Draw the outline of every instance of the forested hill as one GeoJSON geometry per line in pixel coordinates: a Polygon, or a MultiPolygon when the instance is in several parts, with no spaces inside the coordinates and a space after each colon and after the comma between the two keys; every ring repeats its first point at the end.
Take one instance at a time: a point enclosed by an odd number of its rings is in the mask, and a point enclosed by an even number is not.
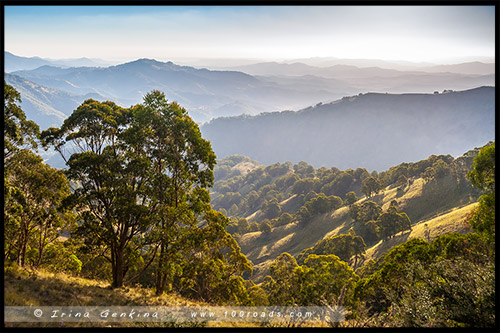
{"type": "Polygon", "coordinates": [[[230,156],[220,161],[214,169],[215,183],[211,195],[213,208],[232,218],[227,230],[237,239],[243,252],[254,265],[253,279],[260,282],[269,272],[270,266],[279,255],[286,252],[298,260],[305,255],[301,252],[316,248],[315,253],[325,248],[338,248],[332,252],[351,264],[354,269],[372,259],[376,260],[393,247],[409,239],[416,238],[427,239],[451,232],[468,232],[466,217],[476,205],[480,191],[468,181],[466,175],[479,151],[476,147],[456,159],[449,155],[430,156],[426,159],[413,163],[403,163],[380,173],[374,172],[370,173],[364,168],[341,170],[335,167],[317,169],[304,162],[293,165],[289,162],[265,166],[240,155],[230,156]],[[362,238],[366,248],[365,257],[351,260],[352,253],[342,253],[337,246],[323,244],[330,241],[335,242],[353,233],[362,238]]]}
{"type": "Polygon", "coordinates": [[[290,111],[267,113],[256,116],[245,116],[214,119],[201,127],[202,135],[210,141],[219,159],[236,153],[244,155],[265,164],[288,161],[294,162],[306,161],[316,167],[334,165],[342,169],[361,167],[370,170],[383,170],[403,162],[415,162],[433,154],[448,154],[459,156],[466,151],[494,139],[495,128],[494,124],[495,116],[494,109],[495,87],[481,87],[464,91],[447,91],[431,94],[392,94],[370,93],[349,97],[327,104],[320,104],[296,112],[290,111]]]}

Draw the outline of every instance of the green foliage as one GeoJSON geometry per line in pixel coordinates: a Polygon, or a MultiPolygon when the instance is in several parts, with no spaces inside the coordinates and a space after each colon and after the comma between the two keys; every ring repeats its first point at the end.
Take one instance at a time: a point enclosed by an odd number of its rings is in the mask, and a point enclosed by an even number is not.
{"type": "Polygon", "coordinates": [[[380,192],[383,188],[383,184],[378,178],[372,177],[367,177],[362,181],[361,188],[361,192],[365,194],[367,197],[371,197],[374,194],[376,194],[380,192]]]}
{"type": "Polygon", "coordinates": [[[302,265],[310,254],[323,255],[336,255],[343,261],[349,263],[354,256],[356,261],[363,256],[366,246],[363,240],[360,236],[347,234],[332,237],[328,237],[318,241],[313,247],[303,250],[297,257],[297,262],[302,265]]]}
{"type": "Polygon", "coordinates": [[[260,231],[261,231],[265,234],[269,234],[271,232],[272,228],[270,223],[268,222],[270,221],[264,220],[260,225],[260,231]]]}
{"type": "Polygon", "coordinates": [[[298,266],[294,257],[287,253],[281,253],[273,262],[270,267],[271,277],[267,277],[262,284],[262,287],[268,294],[269,303],[273,305],[279,305],[284,306],[297,304],[296,296],[297,286],[295,283],[294,271],[298,266]]]}
{"type": "Polygon", "coordinates": [[[302,161],[297,164],[293,166],[293,168],[294,172],[300,176],[301,178],[305,178],[314,176],[314,167],[303,161],[302,161]]]}
{"type": "Polygon", "coordinates": [[[323,194],[321,194],[306,202],[305,207],[307,207],[309,211],[312,215],[323,214],[333,210],[339,209],[342,205],[342,199],[336,196],[327,197],[323,194]]]}
{"type": "Polygon", "coordinates": [[[77,275],[82,271],[82,262],[75,253],[76,249],[69,244],[64,244],[66,243],[57,241],[48,245],[46,252],[46,261],[43,266],[49,268],[50,270],[59,272],[61,271],[72,274],[77,275]]]}
{"type": "Polygon", "coordinates": [[[491,143],[482,148],[477,156],[474,158],[472,168],[467,175],[468,178],[474,186],[478,187],[487,191],[494,191],[495,187],[495,143],[491,141],[491,143]]]}
{"type": "Polygon", "coordinates": [[[253,306],[268,306],[270,305],[269,301],[268,296],[265,290],[260,287],[260,286],[255,285],[247,289],[249,297],[253,306]]]}
{"type": "Polygon", "coordinates": [[[352,299],[352,294],[356,282],[358,278],[351,268],[344,262],[334,255],[320,255],[310,254],[305,261],[305,265],[299,267],[295,270],[295,274],[300,285],[300,296],[297,302],[302,305],[322,305],[326,304],[345,305],[349,304],[352,299]]]}
{"type": "Polygon", "coordinates": [[[37,258],[32,260],[32,264],[38,266],[42,263],[44,251],[47,245],[56,240],[60,232],[70,228],[70,225],[73,221],[73,217],[67,206],[63,206],[63,202],[70,194],[70,186],[68,181],[61,170],[55,169],[44,163],[41,157],[26,149],[21,149],[12,154],[6,167],[4,175],[6,181],[4,214],[6,222],[5,227],[6,257],[15,257],[18,266],[24,266],[26,262],[27,251],[29,247],[36,248],[37,258]]]}
{"type": "Polygon", "coordinates": [[[397,206],[397,202],[393,201],[385,213],[383,212],[381,207],[373,201],[365,201],[362,205],[352,204],[349,208],[349,213],[354,222],[354,229],[368,244],[372,244],[381,238],[386,240],[398,233],[402,231],[411,230],[411,222],[407,214],[398,212],[397,206]]]}
{"type": "Polygon", "coordinates": [[[291,169],[291,163],[286,163],[282,164],[278,163],[271,165],[267,166],[264,170],[273,178],[282,176],[288,173],[291,169]]]}
{"type": "Polygon", "coordinates": [[[4,165],[13,154],[13,153],[26,146],[25,148],[30,147],[36,149],[38,145],[36,141],[39,135],[39,126],[34,122],[26,119],[26,116],[24,112],[18,104],[21,103],[21,95],[11,86],[4,82],[4,161],[4,165]]]}
{"type": "Polygon", "coordinates": [[[276,227],[288,224],[293,221],[293,217],[291,214],[287,213],[283,213],[278,219],[275,225],[276,227]]]}
{"type": "Polygon", "coordinates": [[[287,253],[283,253],[272,263],[270,268],[271,276],[266,277],[262,285],[263,289],[268,292],[270,304],[291,305],[297,305],[301,306],[333,304],[337,305],[347,303],[344,299],[351,299],[351,297],[357,277],[350,267],[344,262],[334,255],[318,255],[312,254],[307,257],[304,265],[299,266],[293,257],[287,253]]]}
{"type": "Polygon", "coordinates": [[[481,149],[478,155],[474,158],[472,167],[467,176],[474,186],[482,189],[486,193],[479,198],[479,205],[470,215],[468,221],[473,229],[481,233],[485,234],[492,246],[494,248],[495,240],[495,144],[493,141],[481,149]]]}
{"type": "Polygon", "coordinates": [[[304,179],[301,179],[295,182],[292,189],[292,193],[297,194],[306,194],[312,190],[313,190],[314,186],[315,183],[313,178],[308,178],[304,179]]]}
{"type": "Polygon", "coordinates": [[[437,170],[442,177],[447,173],[448,166],[453,165],[450,170],[458,166],[450,155],[432,155],[428,158],[414,163],[401,163],[400,165],[392,167],[388,170],[380,173],[379,178],[383,180],[386,185],[397,183],[400,179],[402,180],[401,176],[403,176],[407,179],[422,177],[428,180],[435,179],[437,170]],[[439,160],[440,160],[446,164],[446,166],[442,164],[439,160]]]}
{"type": "Polygon", "coordinates": [[[147,175],[148,161],[128,148],[135,143],[129,140],[141,140],[138,132],[133,138],[129,133],[132,129],[132,112],[124,109],[111,102],[99,102],[92,100],[87,100],[64,121],[60,129],[51,128],[41,134],[46,145],[50,144],[67,159],[68,170],[67,175],[69,179],[82,185],[73,192],[74,203],[81,212],[79,217],[81,221],[77,234],[87,238],[88,245],[98,239],[109,248],[113,274],[113,286],[118,287],[122,285],[124,277],[128,269],[125,250],[137,234],[146,230],[148,219],[144,214],[147,210],[143,203],[145,197],[143,176],[147,175]],[[69,157],[64,155],[63,146],[70,140],[78,150],[69,157]]]}
{"type": "Polygon", "coordinates": [[[495,192],[491,192],[482,196],[478,199],[479,204],[471,213],[468,218],[468,223],[472,226],[473,230],[478,232],[483,233],[489,238],[492,245],[494,248],[495,240],[495,229],[496,231],[495,222],[495,192]]]}
{"type": "Polygon", "coordinates": [[[381,213],[382,209],[378,204],[372,201],[364,201],[361,205],[353,204],[349,209],[349,213],[353,219],[357,223],[364,223],[371,220],[376,220],[381,213]]]}
{"type": "Polygon", "coordinates": [[[359,200],[355,192],[351,191],[351,192],[346,193],[346,196],[344,201],[344,205],[349,206],[353,204],[357,201],[359,200]]]}
{"type": "Polygon", "coordinates": [[[312,215],[308,208],[306,206],[302,206],[299,210],[295,215],[296,219],[304,226],[305,225],[309,222],[312,215]]]}
{"type": "Polygon", "coordinates": [[[363,300],[375,312],[381,313],[384,322],[392,326],[418,327],[427,326],[432,327],[455,326],[488,327],[494,324],[494,283],[494,255],[480,235],[473,233],[464,235],[458,234],[449,234],[437,237],[431,244],[419,239],[413,239],[394,248],[377,263],[373,263],[366,269],[369,275],[365,274],[356,287],[356,297],[363,300]]]}
{"type": "Polygon", "coordinates": [[[327,195],[335,195],[340,197],[344,197],[351,187],[355,179],[351,174],[345,171],[342,171],[337,174],[332,182],[326,184],[321,188],[321,192],[327,195]]]}
{"type": "Polygon", "coordinates": [[[240,248],[232,236],[225,231],[228,221],[222,214],[210,210],[203,214],[201,224],[192,226],[179,235],[180,239],[174,245],[174,251],[169,253],[169,265],[163,267],[170,271],[163,271],[168,283],[182,295],[190,298],[216,302],[220,304],[226,304],[243,305],[249,302],[247,293],[240,275],[252,271],[251,264],[241,252],[240,248]]]}
{"type": "Polygon", "coordinates": [[[402,231],[411,230],[411,223],[409,217],[404,213],[398,213],[397,209],[392,205],[387,212],[380,214],[376,221],[378,227],[380,232],[380,236],[384,239],[387,239],[402,231]]]}
{"type": "Polygon", "coordinates": [[[278,200],[272,200],[274,201],[264,203],[261,208],[263,215],[264,218],[272,219],[276,217],[279,217],[281,213],[281,208],[277,201],[278,200]]]}
{"type": "MultiPolygon", "coordinates": [[[[106,256],[111,263],[113,287],[121,287],[128,272],[130,280],[135,280],[154,261],[156,268],[156,291],[158,295],[174,284],[182,292],[197,292],[190,296],[205,299],[215,299],[215,289],[221,290],[221,301],[244,302],[240,281],[237,276],[250,269],[250,265],[231,236],[225,231],[228,222],[222,215],[211,210],[209,203],[210,197],[207,189],[213,182],[213,171],[215,156],[208,141],[202,139],[199,128],[177,103],[168,103],[163,93],[154,91],[144,96],[144,103],[125,110],[110,102],[85,101],[64,123],[60,129],[51,128],[43,133],[44,143],[53,145],[57,151],[64,155],[63,147],[67,141],[72,141],[79,151],[71,155],[67,161],[69,168],[67,176],[81,186],[73,194],[74,202],[80,210],[80,226],[73,236],[84,238],[86,249],[101,249],[101,255],[106,256]],[[149,249],[144,255],[149,257],[147,265],[139,251],[144,248],[149,249]]],[[[234,199],[225,208],[230,209],[238,200],[234,199]]]]}

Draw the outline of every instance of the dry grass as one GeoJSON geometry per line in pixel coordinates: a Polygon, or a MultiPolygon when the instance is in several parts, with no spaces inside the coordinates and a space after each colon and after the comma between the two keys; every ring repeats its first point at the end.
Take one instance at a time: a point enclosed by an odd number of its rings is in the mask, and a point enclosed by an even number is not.
{"type": "Polygon", "coordinates": [[[477,203],[473,203],[462,207],[458,207],[450,210],[436,217],[420,221],[412,226],[411,232],[403,232],[386,241],[381,241],[367,249],[365,255],[365,261],[372,259],[375,260],[379,258],[389,251],[392,248],[408,240],[415,238],[420,238],[426,240],[431,240],[440,235],[448,233],[464,233],[469,231],[469,228],[465,222],[467,216],[477,205],[477,203]],[[430,233],[428,238],[425,233],[427,229],[430,233]]]}
{"type": "Polygon", "coordinates": [[[190,301],[177,295],[167,294],[155,297],[153,289],[136,286],[111,289],[109,282],[87,279],[73,276],[63,273],[54,273],[42,269],[34,270],[11,266],[5,268],[5,284],[4,293],[6,306],[105,306],[122,306],[126,305],[145,306],[183,306],[198,305],[202,303],[190,301]]]}
{"type": "Polygon", "coordinates": [[[425,224],[430,232],[430,238],[431,240],[440,235],[448,233],[463,233],[469,230],[467,225],[465,222],[467,215],[479,204],[476,202],[462,207],[456,207],[443,214],[436,217],[421,221],[417,224],[413,226],[413,229],[410,235],[410,238],[420,238],[425,239],[425,224]]]}
{"type": "MultiPolygon", "coordinates": [[[[7,266],[4,271],[5,283],[4,294],[5,306],[134,306],[206,306],[210,304],[195,302],[174,294],[164,294],[156,297],[152,289],[136,286],[111,289],[109,282],[81,278],[62,273],[55,273],[44,270],[36,270],[7,266]]],[[[231,327],[243,325],[236,323],[218,323],[214,322],[202,323],[182,323],[162,322],[158,323],[134,322],[111,323],[99,322],[88,323],[82,322],[50,322],[38,323],[5,323],[6,327],[109,327],[178,327],[209,326],[217,327],[224,326],[231,327]]]]}
{"type": "Polygon", "coordinates": [[[242,175],[246,175],[246,174],[259,166],[252,162],[244,161],[246,162],[241,162],[232,167],[231,170],[238,170],[240,171],[242,175]]]}

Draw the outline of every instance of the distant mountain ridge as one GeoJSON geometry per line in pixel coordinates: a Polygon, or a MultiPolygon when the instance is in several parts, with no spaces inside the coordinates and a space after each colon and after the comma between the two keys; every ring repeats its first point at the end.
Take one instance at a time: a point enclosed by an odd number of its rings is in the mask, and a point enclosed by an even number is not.
{"type": "Polygon", "coordinates": [[[358,66],[343,64],[336,64],[329,66],[314,66],[299,62],[288,63],[270,62],[266,62],[230,67],[228,69],[240,71],[253,75],[285,75],[289,76],[310,75],[315,75],[324,77],[347,78],[357,78],[374,76],[389,77],[394,77],[409,74],[449,73],[471,75],[488,75],[495,74],[495,63],[484,63],[476,61],[465,63],[446,65],[440,65],[417,67],[410,67],[404,70],[374,66],[358,66]]]}
{"type": "Polygon", "coordinates": [[[48,65],[48,66],[71,67],[96,67],[109,66],[110,64],[106,61],[99,59],[80,58],[74,59],[46,59],[38,57],[24,57],[18,56],[4,50],[4,72],[10,73],[11,72],[21,70],[28,70],[35,69],[42,66],[48,65]]]}
{"type": "Polygon", "coordinates": [[[363,167],[369,170],[383,171],[393,165],[420,160],[432,154],[448,154],[459,156],[462,152],[484,144],[495,138],[495,87],[481,87],[471,90],[433,94],[389,94],[371,93],[343,98],[333,103],[321,104],[298,111],[268,113],[255,116],[245,116],[215,119],[201,127],[202,135],[211,142],[218,158],[236,154],[248,156],[252,159],[264,164],[290,161],[294,163],[305,161],[316,167],[324,166],[329,167],[333,166],[343,169],[354,167],[363,167]]]}
{"type": "MultiPolygon", "coordinates": [[[[244,114],[254,115],[264,112],[301,109],[319,102],[327,103],[350,95],[369,92],[382,92],[397,93],[471,89],[480,86],[495,85],[495,75],[470,75],[451,73],[430,73],[401,71],[376,67],[360,68],[349,65],[336,65],[326,69],[298,63],[288,64],[269,63],[248,66],[259,70],[253,75],[236,70],[212,70],[178,65],[170,61],[164,62],[144,58],[108,67],[63,67],[45,63],[35,69],[15,71],[11,73],[37,85],[60,90],[75,95],[96,94],[125,107],[142,102],[143,95],[154,89],[163,91],[169,100],[179,102],[196,122],[203,123],[220,116],[234,116],[244,114]]],[[[49,103],[49,107],[57,108],[49,103]]]]}
{"type": "Polygon", "coordinates": [[[5,82],[10,85],[15,87],[17,91],[21,93],[21,106],[29,119],[34,121],[43,129],[53,126],[60,126],[66,117],[67,117],[85,100],[91,98],[101,100],[105,98],[97,93],[89,93],[84,95],[72,94],[60,89],[52,88],[37,84],[21,77],[14,75],[5,73],[4,78],[5,82]]]}
{"type": "Polygon", "coordinates": [[[38,84],[63,90],[75,94],[98,93],[126,107],[141,102],[143,96],[148,92],[155,89],[165,92],[169,100],[178,102],[189,110],[192,117],[198,122],[202,122],[218,116],[229,115],[236,115],[251,110],[255,114],[265,111],[272,111],[287,108],[300,108],[337,95],[332,87],[319,90],[314,86],[301,85],[300,89],[296,89],[292,86],[285,86],[273,81],[263,80],[241,72],[231,71],[213,71],[209,70],[177,65],[171,62],[161,62],[151,59],[140,59],[128,63],[102,68],[60,68],[45,66],[29,71],[18,71],[11,73],[38,84]],[[227,110],[230,105],[237,107],[233,110],[227,110]]]}

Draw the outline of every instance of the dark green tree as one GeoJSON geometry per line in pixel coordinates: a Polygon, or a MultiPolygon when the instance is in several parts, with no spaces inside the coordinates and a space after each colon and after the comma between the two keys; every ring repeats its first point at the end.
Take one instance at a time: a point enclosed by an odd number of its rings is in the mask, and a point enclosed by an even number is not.
{"type": "Polygon", "coordinates": [[[262,285],[263,289],[268,293],[270,304],[283,306],[296,304],[298,295],[298,286],[296,282],[295,269],[299,267],[294,257],[287,253],[281,253],[272,263],[269,269],[271,276],[266,277],[262,285]]]}
{"type": "Polygon", "coordinates": [[[51,145],[60,153],[67,163],[68,169],[66,173],[69,179],[78,184],[72,196],[76,208],[79,212],[80,225],[76,234],[86,239],[87,246],[105,246],[109,251],[108,259],[112,266],[113,287],[120,287],[129,268],[129,260],[128,253],[135,253],[128,247],[133,246],[136,237],[148,229],[150,209],[147,205],[147,187],[148,163],[146,159],[130,148],[130,139],[136,139],[123,135],[133,122],[132,111],[121,108],[112,102],[100,102],[89,99],[77,108],[64,122],[60,129],[52,128],[42,132],[43,145],[51,145]],[[73,152],[69,157],[65,147],[70,142],[70,148],[73,152]]]}
{"type": "Polygon", "coordinates": [[[473,229],[483,234],[488,238],[488,242],[494,247],[495,241],[495,143],[492,142],[481,149],[478,155],[474,158],[472,167],[467,176],[474,186],[481,189],[484,193],[479,199],[479,204],[469,216],[468,221],[471,225],[473,229]]]}
{"type": "Polygon", "coordinates": [[[70,194],[70,185],[63,172],[44,163],[42,158],[28,149],[17,150],[10,158],[9,163],[6,167],[4,175],[7,182],[5,199],[4,203],[5,233],[6,248],[7,253],[15,254],[18,266],[25,266],[28,247],[36,252],[32,265],[40,266],[46,247],[58,237],[60,231],[70,227],[72,215],[63,202],[70,194]]]}
{"type": "Polygon", "coordinates": [[[349,206],[353,204],[357,201],[359,200],[355,192],[351,191],[351,192],[346,193],[345,200],[344,199],[344,204],[347,206],[349,206]]]}
{"type": "Polygon", "coordinates": [[[377,194],[378,193],[383,189],[383,185],[379,178],[372,177],[366,177],[362,182],[361,189],[360,189],[362,193],[364,193],[367,197],[371,197],[373,194],[377,194]]]}
{"type": "Polygon", "coordinates": [[[299,264],[303,264],[305,260],[310,254],[323,255],[328,255],[332,254],[338,256],[343,261],[350,263],[352,258],[354,258],[354,266],[356,266],[358,261],[364,254],[366,246],[362,238],[354,234],[345,234],[337,236],[328,237],[318,241],[313,247],[303,250],[297,257],[297,261],[299,264]]]}
{"type": "Polygon", "coordinates": [[[37,141],[39,134],[39,126],[34,122],[30,120],[27,120],[25,113],[17,103],[21,103],[21,95],[11,86],[4,82],[4,166],[13,153],[22,148],[37,148],[37,141]]]}

